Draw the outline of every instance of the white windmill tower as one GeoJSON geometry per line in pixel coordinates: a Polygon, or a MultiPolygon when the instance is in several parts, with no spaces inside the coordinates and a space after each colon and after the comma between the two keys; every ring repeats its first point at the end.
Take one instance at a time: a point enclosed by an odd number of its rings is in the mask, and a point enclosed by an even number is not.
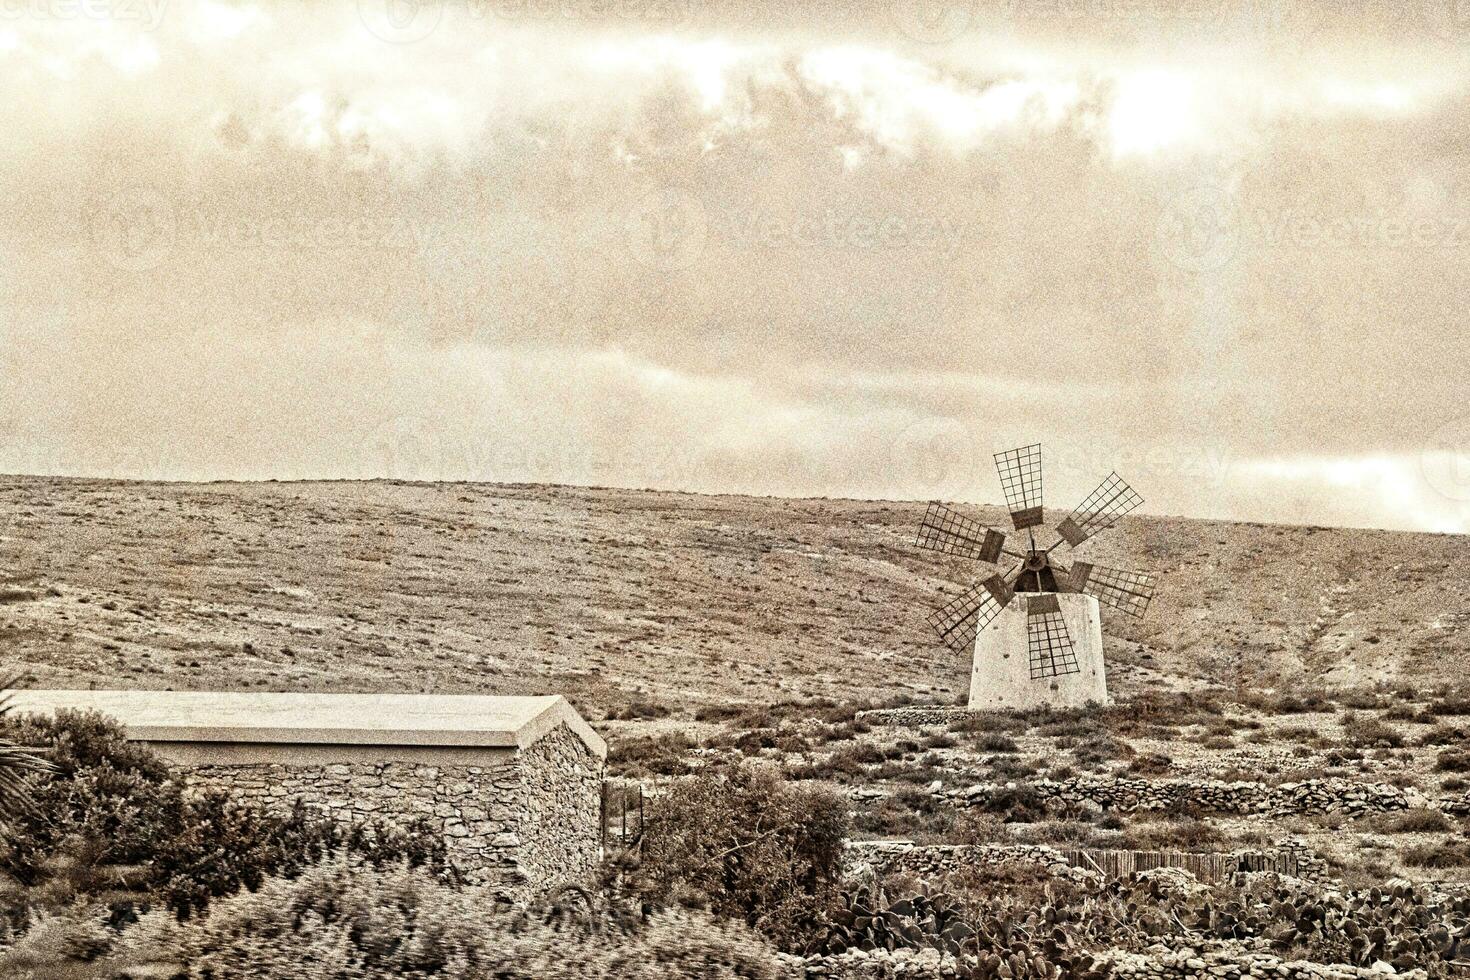
{"type": "Polygon", "coordinates": [[[1154,576],[1076,560],[1069,569],[1052,563],[1050,553],[1063,543],[1074,549],[1141,504],[1142,498],[1114,472],[1056,527],[1059,539],[1044,549],[1037,546],[1034,529],[1043,526],[1041,448],[1038,444],[994,454],[1015,530],[1027,532],[1025,553],[1006,547],[1007,534],[976,522],[937,502],[930,505],[919,530],[918,546],[997,565],[1015,560],[1008,572],[992,574],[929,616],[929,621],[952,650],[974,649],[969,706],[970,710],[1014,710],[1045,706],[1074,707],[1093,701],[1105,704],[1107,696],[1099,601],[1135,617],[1142,617],[1154,592],[1154,576]]]}

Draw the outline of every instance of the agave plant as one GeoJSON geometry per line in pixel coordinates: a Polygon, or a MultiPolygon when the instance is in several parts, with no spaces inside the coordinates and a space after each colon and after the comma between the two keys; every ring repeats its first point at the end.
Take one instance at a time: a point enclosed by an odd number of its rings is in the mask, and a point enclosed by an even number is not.
{"type": "MultiPolygon", "coordinates": [[[[33,812],[32,777],[37,774],[54,771],[55,767],[45,756],[46,749],[19,745],[7,739],[0,738],[0,837],[9,837],[16,815],[33,812]]],[[[13,711],[13,691],[18,685],[18,678],[12,678],[0,684],[5,693],[0,694],[0,720],[13,711]]]]}

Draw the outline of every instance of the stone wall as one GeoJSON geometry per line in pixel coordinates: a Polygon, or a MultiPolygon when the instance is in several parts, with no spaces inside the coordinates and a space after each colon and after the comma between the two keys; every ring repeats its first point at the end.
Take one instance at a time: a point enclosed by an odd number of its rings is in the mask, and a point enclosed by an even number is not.
{"type": "MultiPolygon", "coordinates": [[[[1221,978],[1252,977],[1268,980],[1381,980],[1387,973],[1372,969],[1342,964],[1324,964],[1306,961],[1285,961],[1274,955],[1262,952],[1206,951],[1198,953],[1186,950],[1170,953],[1153,954],[1120,952],[1108,954],[1115,977],[1157,978],[1161,980],[1217,980],[1221,978]]],[[[1425,980],[1427,973],[1420,968],[1391,974],[1406,980],[1425,980]]]]}
{"type": "Polygon", "coordinates": [[[453,762],[357,761],[292,764],[277,762],[199,763],[183,768],[188,785],[219,785],[284,813],[299,799],[308,806],[343,822],[377,820],[403,827],[421,818],[445,839],[450,860],[474,883],[495,886],[511,897],[522,897],[584,874],[598,861],[602,761],[566,726],[559,726],[523,750],[497,749],[476,753],[481,764],[471,764],[458,752],[453,762]]]}
{"type": "Polygon", "coordinates": [[[598,859],[601,842],[601,785],[605,769],[602,759],[589,752],[584,742],[567,728],[561,726],[521,752],[525,809],[516,812],[523,870],[531,880],[548,886],[581,878],[592,870],[598,859]]]}
{"type": "MultiPolygon", "coordinates": [[[[1242,814],[1288,814],[1341,813],[1347,816],[1423,807],[1447,808],[1454,803],[1430,799],[1417,790],[1383,783],[1362,783],[1340,779],[1324,779],[1275,785],[1252,782],[1225,782],[1206,780],[1153,780],[1108,776],[1081,776],[1061,781],[1041,779],[1024,784],[1037,792],[1048,806],[1083,804],[1123,811],[1191,811],[1242,814]]],[[[992,784],[977,784],[963,789],[939,790],[938,794],[961,806],[980,804],[1005,787],[992,784]]]]}
{"type": "MultiPolygon", "coordinates": [[[[1341,964],[1330,965],[1304,961],[1287,961],[1268,953],[1249,951],[1182,951],[1159,953],[1105,952],[1099,958],[1111,964],[1112,976],[1164,980],[1320,980],[1379,980],[1391,974],[1403,980],[1427,980],[1426,971],[1418,969],[1392,974],[1341,964]]],[[[963,975],[953,958],[932,949],[919,950],[903,949],[866,951],[851,950],[837,956],[814,956],[792,965],[806,977],[852,978],[856,980],[888,980],[905,977],[914,980],[949,980],[963,975]]]]}
{"type": "Polygon", "coordinates": [[[874,709],[857,712],[854,718],[873,725],[903,727],[921,727],[931,725],[949,725],[969,717],[973,717],[975,713],[963,706],[912,705],[892,708],[874,709]]]}
{"type": "Polygon", "coordinates": [[[1013,862],[1033,864],[1064,875],[1071,866],[1058,850],[1042,845],[981,844],[977,845],[918,845],[905,841],[855,841],[848,844],[847,852],[850,875],[861,876],[869,872],[882,876],[893,873],[906,872],[928,876],[939,876],[964,869],[990,867],[1013,862]]]}
{"type": "Polygon", "coordinates": [[[849,866],[853,877],[907,872],[927,877],[941,877],[954,872],[1017,862],[1035,864],[1055,874],[1074,876],[1077,870],[1091,875],[1099,871],[1115,876],[1162,867],[1178,867],[1189,871],[1202,881],[1219,881],[1240,870],[1277,872],[1317,882],[1327,878],[1327,863],[1296,838],[1286,838],[1271,850],[1246,850],[1218,853],[1197,853],[1174,851],[1125,851],[1075,848],[1025,844],[919,845],[904,841],[877,841],[853,842],[848,845],[849,866]]]}

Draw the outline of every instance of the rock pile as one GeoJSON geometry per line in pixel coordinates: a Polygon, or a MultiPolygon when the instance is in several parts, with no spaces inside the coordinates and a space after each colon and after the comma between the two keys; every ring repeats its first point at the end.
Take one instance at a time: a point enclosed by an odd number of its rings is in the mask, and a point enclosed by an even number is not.
{"type": "Polygon", "coordinates": [[[1440,808],[1447,813],[1455,815],[1470,815],[1470,790],[1460,796],[1447,798],[1440,801],[1440,808]]]}
{"type": "MultiPolygon", "coordinates": [[[[1026,784],[1048,805],[1089,804],[1102,808],[1124,811],[1197,811],[1239,814],[1294,814],[1341,813],[1347,816],[1420,807],[1444,806],[1416,790],[1384,783],[1363,783],[1340,779],[1321,779],[1275,785],[1253,782],[1227,782],[1185,779],[1153,780],[1111,776],[1080,776],[1060,781],[1041,779],[1026,784]]],[[[1015,789],[1015,785],[978,784],[960,789],[940,789],[936,793],[963,807],[983,803],[1004,789],[1015,789]]]]}

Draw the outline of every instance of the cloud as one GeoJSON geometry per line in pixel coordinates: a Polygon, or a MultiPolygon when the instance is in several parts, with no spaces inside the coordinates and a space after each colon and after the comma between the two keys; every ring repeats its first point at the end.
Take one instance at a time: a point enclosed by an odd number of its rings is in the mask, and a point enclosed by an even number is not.
{"type": "Polygon", "coordinates": [[[1134,466],[1153,508],[1190,514],[1465,528],[1413,461],[1458,411],[1465,354],[1459,301],[1468,285],[1465,61],[1435,38],[1342,33],[1311,49],[1280,48],[1189,22],[1162,26],[1146,46],[1118,36],[1145,24],[972,23],[943,44],[898,31],[886,5],[831,32],[758,4],[738,18],[690,8],[450,6],[397,27],[348,2],[301,7],[188,3],[130,17],[65,21],[31,14],[1,21],[0,188],[15,205],[0,216],[0,395],[12,407],[0,468],[154,476],[458,475],[797,493],[994,497],[988,452],[1041,437],[1061,463],[1058,491],[1082,496],[1114,460],[1134,466]],[[1370,475],[1344,483],[1326,463],[1281,470],[1279,460],[1339,460],[1370,475]]]}

